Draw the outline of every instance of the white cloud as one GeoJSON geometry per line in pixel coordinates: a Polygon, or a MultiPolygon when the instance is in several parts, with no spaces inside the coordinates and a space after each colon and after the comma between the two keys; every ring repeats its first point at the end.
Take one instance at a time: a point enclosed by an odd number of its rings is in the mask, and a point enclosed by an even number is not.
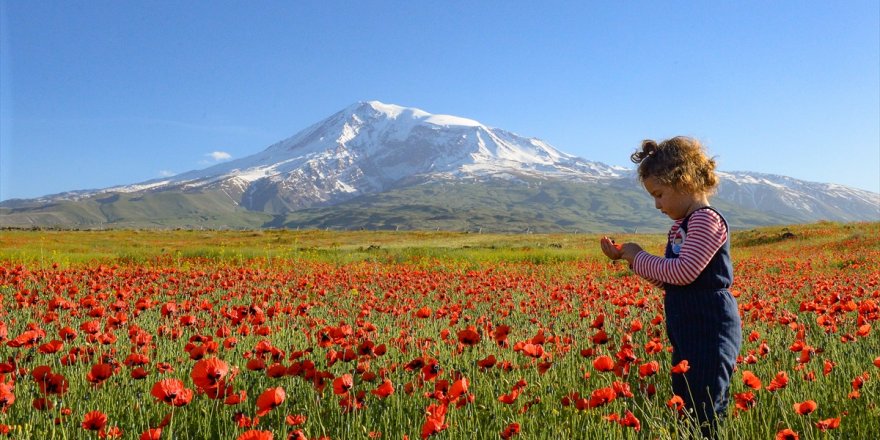
{"type": "Polygon", "coordinates": [[[160,170],[159,172],[159,176],[162,177],[170,177],[175,175],[176,173],[172,171],[166,170],[160,170]]]}
{"type": "Polygon", "coordinates": [[[215,151],[208,154],[206,155],[208,156],[216,162],[218,162],[231,159],[232,156],[229,153],[220,151],[215,151]]]}

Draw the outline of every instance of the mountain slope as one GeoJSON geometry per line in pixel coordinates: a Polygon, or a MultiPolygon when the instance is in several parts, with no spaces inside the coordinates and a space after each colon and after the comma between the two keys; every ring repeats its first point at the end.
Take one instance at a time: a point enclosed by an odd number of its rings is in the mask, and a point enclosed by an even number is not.
{"type": "MultiPolygon", "coordinates": [[[[666,221],[658,214],[630,170],[585,160],[562,152],[538,139],[527,138],[462,117],[430,114],[421,110],[372,101],[357,103],[254,155],[163,179],[94,191],[77,191],[29,200],[13,200],[0,203],[0,226],[125,227],[281,227],[447,229],[480,229],[511,231],[574,230],[590,231],[663,227],[666,221]]],[[[747,227],[769,224],[810,222],[823,219],[843,221],[880,220],[880,194],[835,185],[806,182],[786,177],[744,172],[719,173],[722,183],[713,203],[723,208],[734,226],[747,227]]]]}

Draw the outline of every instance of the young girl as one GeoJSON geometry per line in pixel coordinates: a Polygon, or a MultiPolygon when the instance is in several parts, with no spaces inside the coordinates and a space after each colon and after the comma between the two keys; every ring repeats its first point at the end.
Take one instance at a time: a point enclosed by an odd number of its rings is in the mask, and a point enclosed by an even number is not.
{"type": "Polygon", "coordinates": [[[673,349],[672,360],[673,366],[686,359],[691,369],[683,374],[672,374],[673,393],[684,398],[686,406],[700,424],[703,436],[713,437],[716,419],[724,416],[729,400],[729,387],[734,366],[741,347],[741,324],[736,301],[728,290],[733,281],[733,269],[730,256],[729,228],[725,219],[709,203],[709,196],[718,184],[714,160],[708,157],[697,140],[685,137],[677,137],[657,143],[647,139],[630,159],[638,165],[638,177],[655,202],[655,207],[675,221],[669,232],[664,257],[652,256],[635,243],[616,244],[605,236],[601,241],[602,251],[612,260],[625,259],[636,274],[665,289],[664,303],[667,333],[673,349]]]}

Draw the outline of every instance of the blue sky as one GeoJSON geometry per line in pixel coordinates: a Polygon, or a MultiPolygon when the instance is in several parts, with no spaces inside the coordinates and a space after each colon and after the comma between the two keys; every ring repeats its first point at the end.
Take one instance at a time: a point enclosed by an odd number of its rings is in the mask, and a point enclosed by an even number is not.
{"type": "Polygon", "coordinates": [[[811,181],[836,183],[880,192],[880,3],[873,1],[600,2],[582,1],[498,1],[452,2],[406,1],[189,2],[0,0],[0,200],[133,183],[253,154],[357,101],[374,100],[475,119],[485,124],[545,140],[562,151],[607,164],[629,166],[628,157],[644,138],[661,139],[681,134],[699,137],[717,159],[721,170],[767,172],[811,181]]]}

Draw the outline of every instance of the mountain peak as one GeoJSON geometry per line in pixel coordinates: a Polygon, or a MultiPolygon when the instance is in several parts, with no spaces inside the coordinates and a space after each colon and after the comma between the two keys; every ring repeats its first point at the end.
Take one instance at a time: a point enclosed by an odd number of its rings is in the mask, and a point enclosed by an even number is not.
{"type": "Polygon", "coordinates": [[[392,120],[400,122],[410,122],[420,124],[428,124],[445,127],[452,126],[479,127],[485,127],[480,122],[467,118],[457,116],[438,114],[433,114],[418,108],[401,106],[394,104],[388,104],[375,100],[361,101],[353,104],[346,108],[343,113],[350,116],[356,116],[360,119],[372,120],[381,119],[392,120]]]}
{"type": "MultiPolygon", "coordinates": [[[[214,202],[222,202],[227,210],[241,209],[272,215],[285,215],[305,209],[339,205],[397,191],[419,190],[420,185],[493,185],[497,188],[538,188],[545,183],[556,182],[614,191],[630,191],[635,182],[631,170],[590,161],[562,152],[540,139],[523,137],[502,129],[488,127],[475,120],[456,116],[430,113],[420,109],[371,100],[357,102],[256,154],[166,178],[96,191],[84,191],[45,198],[42,202],[83,199],[100,205],[117,200],[107,193],[129,193],[127,200],[138,203],[144,195],[154,194],[160,199],[170,194],[202,194],[214,202]]],[[[792,220],[821,218],[853,220],[877,217],[880,198],[877,194],[835,186],[812,184],[785,177],[738,173],[719,173],[723,183],[717,197],[745,207],[756,207],[792,220]]],[[[594,201],[578,210],[585,215],[603,204],[594,201]]],[[[192,212],[173,215],[195,215],[201,208],[191,207],[192,212]]],[[[31,221],[28,213],[17,217],[24,222],[31,221]]]]}

